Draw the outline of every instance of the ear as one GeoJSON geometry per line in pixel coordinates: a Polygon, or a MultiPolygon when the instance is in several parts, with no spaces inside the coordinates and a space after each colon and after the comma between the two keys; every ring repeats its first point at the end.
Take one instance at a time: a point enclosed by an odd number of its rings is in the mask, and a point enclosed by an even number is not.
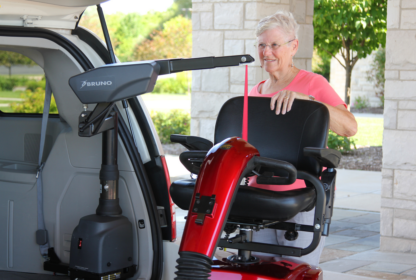
{"type": "Polygon", "coordinates": [[[290,46],[291,48],[291,55],[294,56],[295,56],[295,55],[297,52],[299,45],[299,41],[298,39],[294,39],[296,40],[292,41],[290,46]]]}

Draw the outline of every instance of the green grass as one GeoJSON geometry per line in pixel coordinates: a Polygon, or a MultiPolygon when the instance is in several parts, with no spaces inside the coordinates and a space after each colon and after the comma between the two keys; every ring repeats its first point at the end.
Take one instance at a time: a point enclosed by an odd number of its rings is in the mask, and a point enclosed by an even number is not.
{"type": "Polygon", "coordinates": [[[22,92],[20,91],[14,91],[16,92],[10,91],[0,91],[0,98],[21,98],[21,96],[22,92]]]}
{"type": "Polygon", "coordinates": [[[364,146],[382,146],[384,121],[383,118],[356,118],[358,125],[358,131],[356,135],[350,138],[354,140],[357,147],[364,146]]]}

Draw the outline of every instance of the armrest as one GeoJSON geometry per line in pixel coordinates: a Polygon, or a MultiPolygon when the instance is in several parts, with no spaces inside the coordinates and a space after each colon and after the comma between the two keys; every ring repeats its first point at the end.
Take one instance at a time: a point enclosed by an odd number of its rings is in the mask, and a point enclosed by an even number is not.
{"type": "Polygon", "coordinates": [[[286,185],[292,184],[296,181],[297,175],[297,171],[295,167],[291,163],[284,161],[269,158],[261,157],[254,157],[254,163],[256,166],[261,166],[266,167],[274,171],[284,171],[288,173],[288,177],[276,177],[268,176],[265,172],[265,174],[257,177],[257,183],[260,184],[286,185]]]}
{"type": "Polygon", "coordinates": [[[201,137],[184,135],[176,134],[172,134],[170,137],[171,142],[180,144],[189,150],[199,150],[206,151],[210,150],[213,146],[212,142],[206,139],[201,137]]]}
{"type": "Polygon", "coordinates": [[[187,170],[194,174],[198,174],[200,170],[200,167],[207,154],[207,151],[185,151],[180,154],[179,158],[181,162],[187,170]]]}
{"type": "Polygon", "coordinates": [[[314,158],[323,166],[329,168],[334,168],[338,167],[342,155],[340,152],[333,149],[323,148],[319,148],[305,147],[304,150],[304,154],[305,156],[309,156],[314,158]]]}

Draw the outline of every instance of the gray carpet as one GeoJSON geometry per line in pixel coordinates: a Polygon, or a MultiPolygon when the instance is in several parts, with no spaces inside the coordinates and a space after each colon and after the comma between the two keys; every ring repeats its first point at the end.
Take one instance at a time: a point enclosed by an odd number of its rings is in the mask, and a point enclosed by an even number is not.
{"type": "Polygon", "coordinates": [[[18,272],[0,271],[0,280],[68,280],[71,278],[68,276],[57,276],[44,274],[40,274],[24,273],[18,272]]]}

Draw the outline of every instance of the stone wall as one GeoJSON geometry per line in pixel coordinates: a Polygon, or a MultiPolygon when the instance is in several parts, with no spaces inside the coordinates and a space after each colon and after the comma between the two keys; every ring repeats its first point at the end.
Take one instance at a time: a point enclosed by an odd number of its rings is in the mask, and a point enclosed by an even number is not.
{"type": "Polygon", "coordinates": [[[384,123],[383,156],[382,204],[381,215],[381,250],[400,252],[409,252],[416,253],[416,144],[416,55],[415,51],[416,47],[416,0],[388,0],[387,22],[386,71],[384,123]]]}
{"type": "MultiPolygon", "coordinates": [[[[313,47],[313,0],[264,0],[260,1],[234,0],[193,0],[192,14],[193,34],[193,57],[251,54],[257,61],[249,66],[249,74],[248,78],[249,90],[257,83],[267,78],[267,73],[261,69],[257,54],[254,31],[259,20],[279,10],[288,10],[292,12],[300,25],[299,36],[300,46],[293,63],[299,68],[311,71],[311,62],[313,47]]],[[[230,98],[244,94],[244,66],[239,67],[221,68],[193,72],[192,77],[191,112],[191,135],[200,136],[212,140],[217,116],[220,109],[224,102],[230,98]]]]}
{"type": "MultiPolygon", "coordinates": [[[[374,52],[368,56],[364,59],[360,59],[353,68],[351,82],[351,94],[350,98],[351,102],[351,106],[353,106],[354,102],[357,97],[363,97],[367,98],[371,107],[377,107],[381,106],[380,98],[376,96],[376,91],[373,82],[369,82],[367,79],[367,71],[369,71],[371,67],[371,64],[374,58],[374,52]]],[[[345,74],[345,70],[338,61],[334,57],[331,60],[330,83],[331,85],[341,98],[343,101],[345,98],[345,82],[346,78],[345,74]]],[[[337,59],[343,60],[340,54],[337,59]]]]}

